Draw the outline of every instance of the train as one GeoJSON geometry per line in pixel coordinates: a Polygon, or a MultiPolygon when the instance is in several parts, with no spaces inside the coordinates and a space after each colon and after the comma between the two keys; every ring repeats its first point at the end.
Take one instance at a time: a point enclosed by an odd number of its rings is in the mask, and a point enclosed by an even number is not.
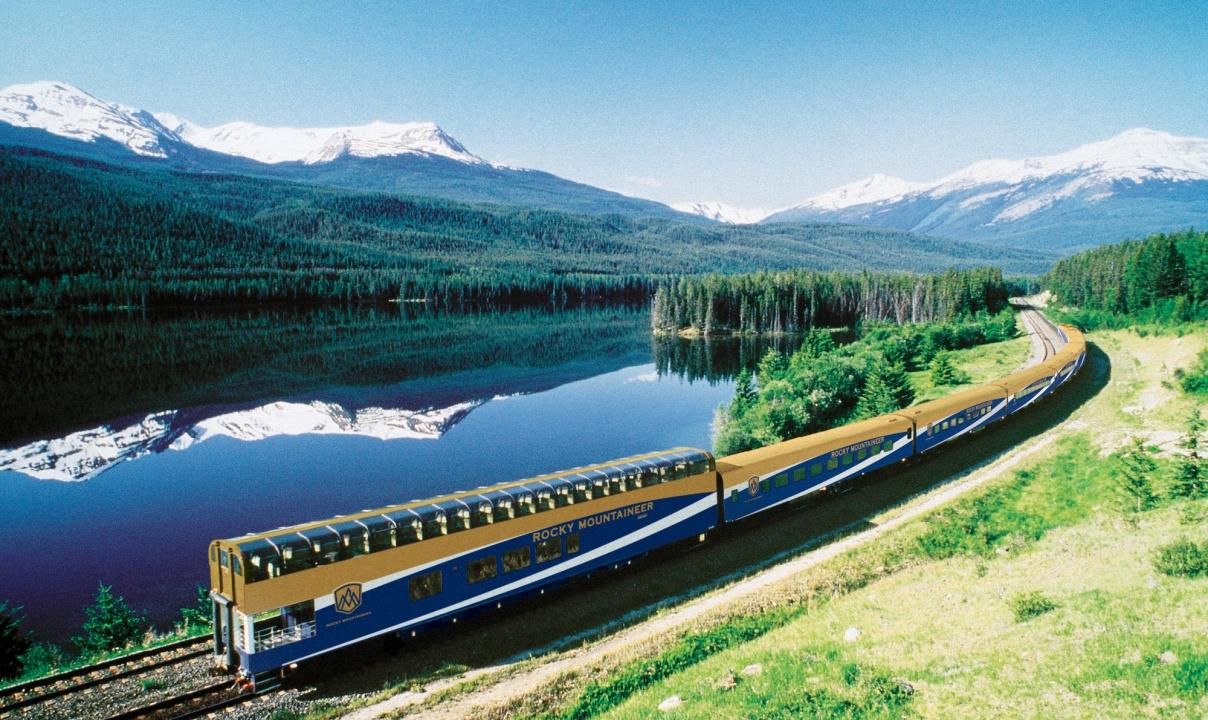
{"type": "Polygon", "coordinates": [[[1082,368],[1086,355],[1085,337],[1073,326],[1057,326],[1063,345],[1050,358],[1006,377],[875,418],[720,458],[702,449],[680,447],[283,528],[211,542],[208,554],[213,612],[214,661],[254,692],[278,686],[284,673],[309,659],[380,635],[412,637],[426,629],[542,593],[575,577],[622,565],[661,547],[705,538],[713,530],[887,468],[937,452],[966,435],[985,431],[1056,391],[1082,368]]]}

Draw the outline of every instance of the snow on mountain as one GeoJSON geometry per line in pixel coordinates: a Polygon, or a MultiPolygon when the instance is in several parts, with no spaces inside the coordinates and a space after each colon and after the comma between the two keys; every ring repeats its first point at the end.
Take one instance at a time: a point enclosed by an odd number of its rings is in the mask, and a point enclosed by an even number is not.
{"type": "Polygon", "coordinates": [[[911,192],[925,188],[928,184],[913,182],[882,174],[876,174],[871,177],[842,186],[811,198],[792,208],[808,208],[820,210],[836,210],[853,206],[894,200],[902,197],[911,192]]]}
{"type": "Polygon", "coordinates": [[[669,206],[680,212],[697,215],[719,222],[731,224],[753,224],[758,222],[768,215],[768,211],[761,208],[741,208],[718,201],[704,201],[700,202],[686,202],[674,203],[669,206]]]}
{"type": "Polygon", "coordinates": [[[766,217],[763,222],[806,220],[876,225],[915,232],[985,241],[1005,239],[1024,245],[1057,241],[1070,247],[1115,241],[1127,236],[1204,223],[1208,193],[1208,139],[1178,136],[1141,127],[1055,155],[1012,160],[983,160],[932,182],[914,183],[879,175],[829,191],[766,217]]]}
{"type": "Polygon", "coordinates": [[[155,117],[191,145],[226,154],[240,156],[266,163],[298,161],[308,164],[325,163],[346,155],[363,158],[418,154],[438,156],[472,164],[485,164],[484,160],[472,154],[460,143],[432,122],[417,122],[397,124],[377,121],[361,126],[313,128],[267,127],[245,122],[233,122],[210,128],[206,128],[168,113],[156,113],[155,117]]]}
{"type": "Polygon", "coordinates": [[[93,478],[122,462],[169,450],[183,450],[212,438],[223,436],[242,441],[255,441],[282,435],[356,435],[384,440],[438,438],[483,402],[478,400],[459,403],[448,407],[415,411],[375,407],[351,411],[338,404],[319,401],[306,403],[281,401],[254,408],[209,417],[191,424],[181,422],[183,410],[150,414],[138,422],[119,428],[106,425],[73,433],[64,437],[33,442],[24,446],[0,451],[0,471],[11,470],[42,480],[81,481],[93,478]]]}
{"type": "Polygon", "coordinates": [[[0,121],[19,127],[40,129],[65,138],[89,142],[106,137],[143,156],[167,158],[172,144],[181,142],[220,153],[244,157],[266,163],[297,161],[309,164],[325,163],[346,156],[365,158],[413,154],[437,156],[475,165],[487,164],[432,122],[391,123],[375,122],[360,126],[321,128],[264,127],[242,121],[206,128],[169,113],[153,113],[104,101],[66,82],[49,81],[11,86],[0,91],[0,121]]]}
{"type": "Polygon", "coordinates": [[[11,86],[0,90],[0,121],[17,127],[40,129],[62,137],[88,142],[104,138],[120,143],[139,155],[163,158],[168,156],[164,141],[180,140],[150,113],[103,101],[67,83],[55,81],[45,81],[11,86]]]}

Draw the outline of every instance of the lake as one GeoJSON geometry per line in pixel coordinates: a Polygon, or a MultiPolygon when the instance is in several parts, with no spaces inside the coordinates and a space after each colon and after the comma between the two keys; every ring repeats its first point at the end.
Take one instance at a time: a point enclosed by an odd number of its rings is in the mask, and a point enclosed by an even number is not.
{"type": "Polygon", "coordinates": [[[222,313],[131,314],[8,318],[0,345],[7,380],[0,402],[0,540],[9,557],[0,567],[0,599],[22,607],[38,639],[60,641],[77,630],[98,583],[107,583],[158,624],[173,620],[207,578],[205,551],[211,540],[679,445],[710,448],[710,427],[717,405],[730,399],[736,369],[754,363],[773,341],[786,350],[793,340],[692,340],[651,337],[648,312],[638,308],[522,309],[446,314],[406,305],[362,309],[274,308],[222,313]]]}

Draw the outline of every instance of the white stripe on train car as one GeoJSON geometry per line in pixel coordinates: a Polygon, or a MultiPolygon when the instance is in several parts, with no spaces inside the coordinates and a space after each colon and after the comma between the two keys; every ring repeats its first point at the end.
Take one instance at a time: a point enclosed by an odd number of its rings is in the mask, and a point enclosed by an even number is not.
{"type": "Polygon", "coordinates": [[[1009,402],[1005,397],[997,406],[991,406],[991,411],[980,417],[959,432],[933,445],[932,449],[957,438],[964,434],[973,430],[984,423],[989,421],[993,416],[1009,402]]]}
{"type": "MultiPolygon", "coordinates": [[[[823,489],[829,485],[847,478],[876,462],[881,454],[870,456],[870,457],[822,483],[812,486],[754,512],[759,512],[799,498],[812,492],[823,489]]],[[[773,477],[800,463],[793,463],[759,477],[760,481],[773,477]]],[[[912,438],[903,435],[901,439],[895,442],[892,450],[887,454],[891,454],[910,442],[912,438]]],[[[725,488],[725,496],[729,496],[730,492],[736,489],[745,489],[748,485],[749,480],[745,480],[741,483],[725,488]]]]}
{"type": "MultiPolygon", "coordinates": [[[[421,623],[489,600],[494,597],[521,589],[526,585],[535,583],[613,552],[682,522],[710,508],[716,508],[716,497],[711,491],[707,496],[663,518],[632,533],[539,572],[462,601],[363,636],[329,647],[299,658],[291,662],[303,660],[378,635],[421,623]]],[[[424,566],[397,573],[362,584],[362,592],[420,571],[430,566],[443,563],[471,552],[481,552],[482,548],[478,548],[428,564],[424,566]]],[[[332,604],[327,595],[316,600],[316,610],[332,604]]]]}

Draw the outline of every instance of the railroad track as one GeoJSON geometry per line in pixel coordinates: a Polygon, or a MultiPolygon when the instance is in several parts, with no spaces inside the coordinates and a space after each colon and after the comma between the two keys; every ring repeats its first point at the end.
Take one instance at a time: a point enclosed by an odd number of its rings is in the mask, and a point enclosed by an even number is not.
{"type": "Polygon", "coordinates": [[[1028,328],[1030,333],[1035,335],[1040,339],[1043,349],[1042,362],[1055,356],[1060,346],[1065,344],[1055,324],[1036,308],[1028,304],[1026,300],[1013,303],[1019,308],[1025,324],[1028,328]]]}
{"type": "Polygon", "coordinates": [[[204,636],[179,641],[162,646],[125,655],[119,657],[0,689],[0,718],[8,716],[12,711],[44,703],[59,697],[185,661],[208,654],[210,637],[204,636]]]}
{"type": "Polygon", "coordinates": [[[186,720],[205,717],[237,706],[268,697],[274,693],[254,694],[236,685],[232,679],[228,678],[223,680],[138,707],[110,716],[107,720],[186,720]]]}

